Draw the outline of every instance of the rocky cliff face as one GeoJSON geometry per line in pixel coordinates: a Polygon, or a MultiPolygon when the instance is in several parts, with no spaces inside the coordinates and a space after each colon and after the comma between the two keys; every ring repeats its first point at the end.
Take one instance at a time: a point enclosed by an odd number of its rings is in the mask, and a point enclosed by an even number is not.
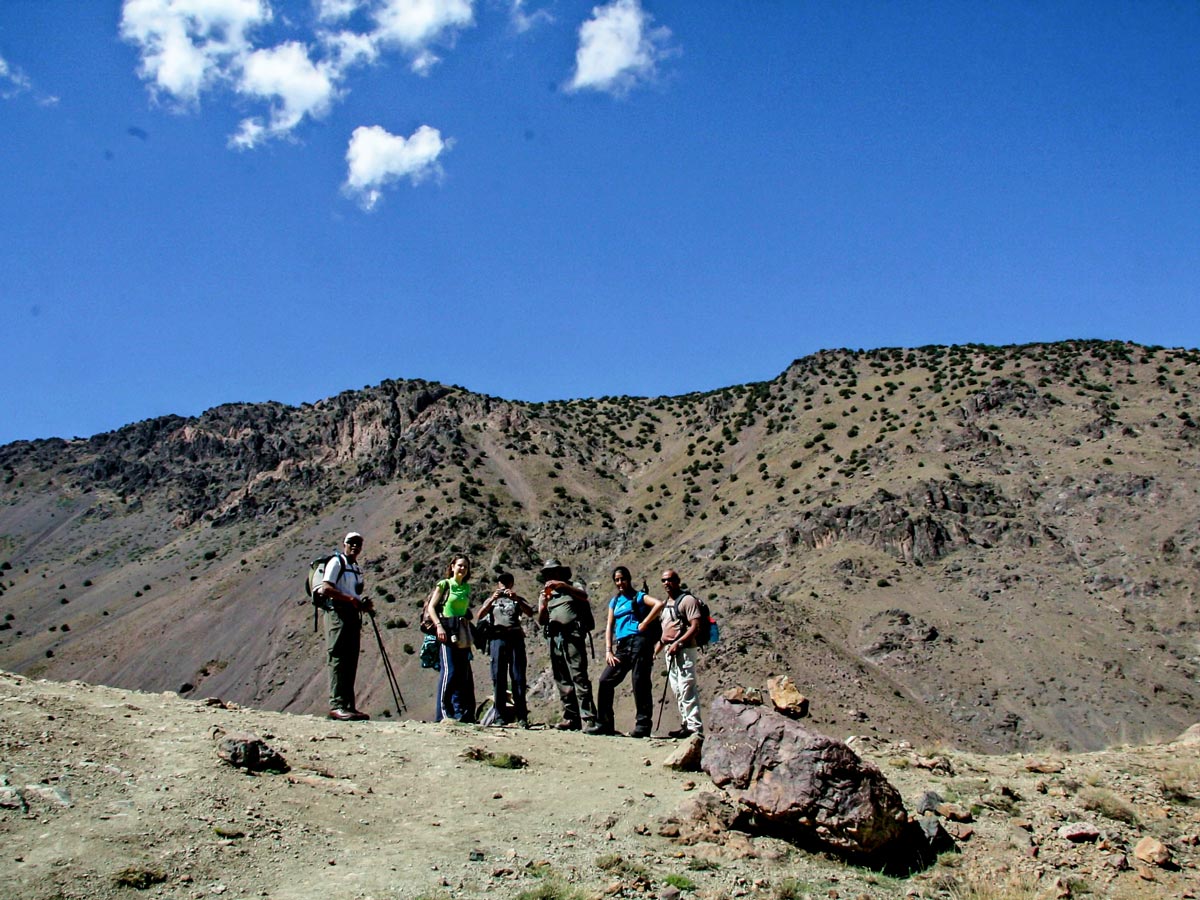
{"type": "MultiPolygon", "coordinates": [[[[191,419],[164,416],[86,440],[22,442],[0,448],[0,605],[0,666],[28,673],[153,689],[180,689],[280,709],[311,711],[323,705],[320,649],[298,589],[308,558],[331,548],[350,525],[368,534],[366,561],[385,640],[418,715],[427,712],[431,687],[414,662],[416,609],[454,550],[473,554],[480,583],[509,568],[529,595],[541,556],[561,555],[590,583],[597,610],[610,592],[608,573],[619,562],[651,581],[669,564],[710,601],[726,637],[703,658],[709,686],[789,673],[812,699],[817,725],[999,749],[1052,743],[1081,748],[1176,733],[1197,719],[1200,478],[1194,399],[1200,389],[1200,353],[1107,342],[1050,345],[831,351],[800,359],[773,381],[669,398],[616,397],[538,404],[512,402],[424,381],[392,381],[297,408],[273,404],[228,404],[191,419]]],[[[388,692],[364,660],[367,697],[381,706],[388,692]]],[[[554,704],[544,677],[538,687],[546,715],[554,704]]],[[[534,640],[534,682],[545,653],[534,640]]]]}

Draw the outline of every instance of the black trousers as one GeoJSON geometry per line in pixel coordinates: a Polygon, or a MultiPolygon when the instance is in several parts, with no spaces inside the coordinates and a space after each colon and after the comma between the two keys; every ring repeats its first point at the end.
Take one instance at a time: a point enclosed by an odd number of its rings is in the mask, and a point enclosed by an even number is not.
{"type": "Polygon", "coordinates": [[[598,685],[598,724],[606,730],[615,730],[613,704],[615,689],[631,671],[636,711],[635,733],[649,735],[653,727],[653,692],[652,688],[653,654],[653,644],[640,634],[621,638],[617,643],[615,651],[618,661],[615,665],[607,665],[600,677],[598,685]]]}

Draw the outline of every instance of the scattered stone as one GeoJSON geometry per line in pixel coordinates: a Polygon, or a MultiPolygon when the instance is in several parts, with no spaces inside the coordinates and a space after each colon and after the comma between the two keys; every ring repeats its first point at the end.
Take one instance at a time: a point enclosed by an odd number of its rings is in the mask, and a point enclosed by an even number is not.
{"type": "Polygon", "coordinates": [[[944,826],[949,834],[959,842],[965,842],[971,839],[975,833],[974,829],[969,825],[951,822],[944,826]]]}
{"type": "Polygon", "coordinates": [[[1026,763],[1025,767],[1026,771],[1042,774],[1055,774],[1060,773],[1065,770],[1065,766],[1062,762],[1056,761],[1031,761],[1026,763]]]}
{"type": "Polygon", "coordinates": [[[74,804],[68,792],[63,787],[42,784],[27,785],[22,792],[22,796],[26,803],[29,799],[36,798],[66,808],[71,808],[74,804]]]}
{"type": "Polygon", "coordinates": [[[737,687],[723,692],[722,697],[732,703],[747,705],[761,705],[763,702],[762,692],[756,689],[748,689],[737,687]]]}
{"type": "Polygon", "coordinates": [[[809,707],[809,700],[801,694],[791,679],[787,675],[769,678],[767,683],[769,695],[774,709],[781,714],[793,719],[801,719],[807,716],[809,707]]]}
{"type": "Polygon", "coordinates": [[[717,784],[752,812],[756,821],[768,829],[798,838],[805,835],[846,854],[873,855],[900,841],[908,827],[908,817],[899,793],[874,765],[864,762],[843,743],[805,728],[796,721],[764,707],[736,704],[719,697],[710,707],[701,764],[717,784]]]}
{"type": "Polygon", "coordinates": [[[918,802],[916,808],[916,812],[921,815],[931,812],[935,812],[937,807],[945,803],[944,799],[935,791],[926,791],[918,802]]]}
{"type": "Polygon", "coordinates": [[[233,766],[245,769],[250,772],[269,772],[279,774],[288,772],[290,768],[284,758],[276,751],[255,735],[250,733],[233,733],[219,735],[217,753],[219,757],[233,766]]]}
{"type": "Polygon", "coordinates": [[[1128,857],[1123,853],[1115,852],[1107,854],[1103,857],[1103,864],[1107,867],[1119,871],[1127,871],[1130,867],[1128,857]]]}
{"type": "Polygon", "coordinates": [[[930,847],[934,853],[939,855],[956,849],[955,840],[942,824],[940,820],[934,815],[923,815],[917,819],[917,823],[930,847]]]}
{"type": "Polygon", "coordinates": [[[949,803],[942,803],[935,808],[935,812],[940,816],[953,822],[964,823],[968,823],[973,821],[972,813],[967,809],[957,804],[949,803]]]}
{"type": "Polygon", "coordinates": [[[1100,830],[1094,826],[1087,823],[1072,822],[1061,826],[1057,832],[1059,837],[1074,843],[1093,842],[1097,841],[1101,835],[1100,830]]]}
{"type": "Polygon", "coordinates": [[[1171,863],[1171,852],[1163,843],[1150,836],[1144,836],[1136,845],[1133,851],[1135,858],[1144,863],[1161,867],[1171,863]]]}
{"type": "Polygon", "coordinates": [[[130,866],[113,875],[113,882],[120,887],[128,887],[137,890],[145,890],[157,884],[161,884],[167,880],[167,875],[159,870],[136,866],[130,866]]]}
{"type": "Polygon", "coordinates": [[[738,812],[735,806],[723,795],[707,791],[686,799],[673,815],[664,820],[665,824],[675,824],[681,826],[677,842],[685,844],[704,842],[721,843],[725,838],[726,833],[736,819],[738,812]]]}
{"type": "Polygon", "coordinates": [[[703,740],[700,735],[693,735],[678,745],[662,764],[666,767],[678,771],[699,771],[701,767],[701,756],[703,740]]]}
{"type": "Polygon", "coordinates": [[[0,786],[0,808],[14,809],[18,809],[25,813],[28,809],[28,805],[22,793],[19,789],[6,785],[0,786]]]}

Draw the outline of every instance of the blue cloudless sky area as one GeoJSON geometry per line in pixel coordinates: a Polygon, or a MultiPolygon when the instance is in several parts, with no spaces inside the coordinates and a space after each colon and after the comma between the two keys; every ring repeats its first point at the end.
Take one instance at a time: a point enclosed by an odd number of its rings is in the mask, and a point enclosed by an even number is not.
{"type": "Polygon", "coordinates": [[[427,378],[514,400],[674,394],[775,377],[794,359],[822,349],[1107,338],[1186,347],[1200,346],[1200,5],[1190,2],[807,2],[796,0],[1,0],[0,5],[0,298],[5,318],[0,440],[85,436],[165,413],[189,415],[228,401],[311,401],[389,378],[427,378]]]}

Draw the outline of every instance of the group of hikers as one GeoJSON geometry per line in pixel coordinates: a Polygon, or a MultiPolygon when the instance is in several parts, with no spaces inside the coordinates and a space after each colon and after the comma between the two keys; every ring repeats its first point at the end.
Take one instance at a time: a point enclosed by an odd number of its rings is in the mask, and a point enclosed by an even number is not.
{"type": "MultiPolygon", "coordinates": [[[[562,720],[553,727],[596,735],[616,735],[613,707],[616,688],[631,674],[636,715],[630,737],[649,738],[653,729],[652,665],[660,653],[666,661],[668,681],[676,698],[681,725],[666,736],[679,739],[703,734],[696,675],[698,640],[706,615],[673,568],[662,573],[663,600],[635,588],[629,568],[618,566],[612,571],[614,594],[608,602],[604,636],[606,665],[600,676],[594,700],[588,672],[587,645],[595,624],[585,585],[572,579],[571,568],[549,558],[537,574],[541,585],[535,605],[514,591],[514,576],[504,571],[478,609],[472,609],[471,561],[461,553],[452,558],[443,578],[436,583],[423,607],[422,630],[436,650],[435,720],[477,721],[471,649],[483,642],[490,656],[494,690],[491,724],[530,727],[527,699],[527,656],[522,618],[535,620],[548,640],[551,668],[562,702],[562,720]]],[[[363,546],[363,535],[353,531],[346,535],[341,552],[330,557],[314,593],[324,602],[330,693],[330,719],[357,720],[369,718],[355,706],[354,689],[363,613],[374,613],[357,560],[363,546]]]]}

